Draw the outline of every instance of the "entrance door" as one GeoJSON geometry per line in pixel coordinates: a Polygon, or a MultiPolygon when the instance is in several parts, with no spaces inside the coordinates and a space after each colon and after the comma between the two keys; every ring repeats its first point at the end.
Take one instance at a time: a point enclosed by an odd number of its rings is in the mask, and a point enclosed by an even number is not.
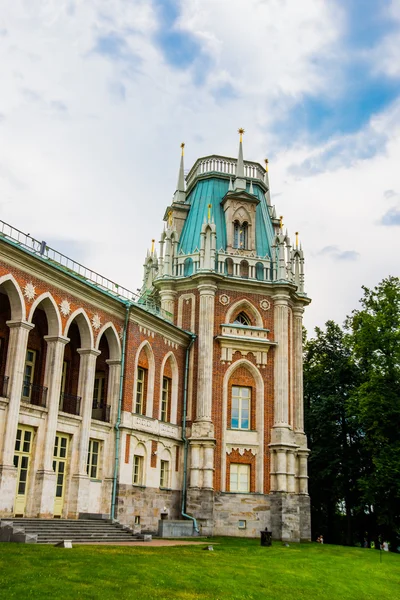
{"type": "Polygon", "coordinates": [[[14,512],[15,516],[24,516],[25,511],[28,487],[28,479],[31,460],[32,448],[34,433],[34,428],[23,426],[19,426],[17,430],[14,458],[14,465],[17,469],[17,484],[15,505],[14,512]]]}
{"type": "Polygon", "coordinates": [[[57,434],[55,438],[55,442],[53,458],[53,469],[56,474],[56,489],[54,509],[54,517],[61,517],[64,501],[66,477],[68,452],[69,436],[65,435],[57,434]]]}

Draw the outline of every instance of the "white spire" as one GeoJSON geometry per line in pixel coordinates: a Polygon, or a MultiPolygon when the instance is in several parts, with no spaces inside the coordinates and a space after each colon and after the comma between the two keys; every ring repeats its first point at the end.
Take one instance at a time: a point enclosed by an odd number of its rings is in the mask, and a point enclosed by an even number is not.
{"type": "Polygon", "coordinates": [[[244,178],[244,167],[243,154],[242,141],[242,137],[244,133],[244,129],[239,127],[238,133],[240,134],[239,151],[236,172],[236,177],[234,183],[234,190],[246,190],[246,182],[244,178]]]}
{"type": "Polygon", "coordinates": [[[184,166],[184,150],[185,144],[181,142],[181,156],[179,172],[177,185],[177,189],[175,192],[173,200],[175,202],[179,202],[183,203],[186,199],[185,187],[184,166]]]}

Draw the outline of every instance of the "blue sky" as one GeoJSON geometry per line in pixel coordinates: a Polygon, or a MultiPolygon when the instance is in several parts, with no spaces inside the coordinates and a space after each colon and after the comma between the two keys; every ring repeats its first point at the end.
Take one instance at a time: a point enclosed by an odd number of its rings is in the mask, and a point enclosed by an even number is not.
{"type": "Polygon", "coordinates": [[[151,239],[161,235],[163,213],[175,190],[181,140],[186,142],[185,166],[189,169],[197,157],[214,153],[236,156],[238,127],[245,127],[244,158],[261,161],[269,157],[272,199],[292,234],[299,229],[306,256],[306,282],[313,302],[306,314],[306,326],[322,325],[329,317],[341,322],[356,305],[363,284],[374,285],[389,274],[398,274],[397,256],[400,251],[400,65],[400,6],[396,0],[171,0],[93,0],[89,3],[72,0],[6,0],[0,7],[0,71],[2,90],[0,97],[0,218],[41,239],[54,240],[62,251],[133,290],[140,286],[143,258],[151,239]]]}

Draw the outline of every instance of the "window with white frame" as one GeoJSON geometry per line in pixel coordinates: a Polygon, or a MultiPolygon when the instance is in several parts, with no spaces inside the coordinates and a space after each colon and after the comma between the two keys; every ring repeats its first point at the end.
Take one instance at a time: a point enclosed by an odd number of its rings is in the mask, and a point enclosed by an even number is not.
{"type": "Polygon", "coordinates": [[[162,387],[161,410],[161,421],[167,422],[168,418],[169,401],[171,380],[167,377],[163,377],[162,387]]]}
{"type": "Polygon", "coordinates": [[[232,386],[231,415],[231,429],[239,429],[250,430],[250,417],[251,395],[251,388],[247,387],[232,386]]]}
{"type": "Polygon", "coordinates": [[[90,439],[89,442],[88,454],[87,465],[87,473],[91,479],[100,479],[100,465],[101,443],[99,440],[90,439]]]}
{"type": "Polygon", "coordinates": [[[238,492],[245,493],[250,491],[250,465],[246,464],[242,464],[230,463],[230,492],[238,492]]]}
{"type": "Polygon", "coordinates": [[[138,367],[137,372],[136,398],[135,405],[135,413],[139,414],[143,414],[144,411],[145,397],[144,397],[147,378],[147,369],[141,368],[143,367],[138,367]]]}
{"type": "Polygon", "coordinates": [[[144,457],[140,455],[134,455],[133,468],[133,484],[136,485],[143,485],[144,477],[144,457]]]}
{"type": "Polygon", "coordinates": [[[169,469],[170,465],[169,461],[165,460],[161,460],[160,463],[160,487],[164,488],[168,488],[170,484],[169,480],[170,474],[169,469]]]}

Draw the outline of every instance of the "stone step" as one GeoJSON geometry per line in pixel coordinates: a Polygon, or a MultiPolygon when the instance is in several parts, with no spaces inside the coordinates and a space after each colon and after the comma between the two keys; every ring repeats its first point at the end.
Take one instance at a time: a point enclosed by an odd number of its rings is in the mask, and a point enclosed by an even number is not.
{"type": "Polygon", "coordinates": [[[11,522],[15,530],[23,530],[28,537],[36,536],[38,544],[55,544],[64,540],[70,540],[76,543],[98,543],[105,542],[118,543],[142,540],[141,536],[135,536],[132,532],[125,529],[120,524],[107,519],[81,519],[77,520],[69,519],[37,519],[13,518],[2,520],[11,522]]]}

